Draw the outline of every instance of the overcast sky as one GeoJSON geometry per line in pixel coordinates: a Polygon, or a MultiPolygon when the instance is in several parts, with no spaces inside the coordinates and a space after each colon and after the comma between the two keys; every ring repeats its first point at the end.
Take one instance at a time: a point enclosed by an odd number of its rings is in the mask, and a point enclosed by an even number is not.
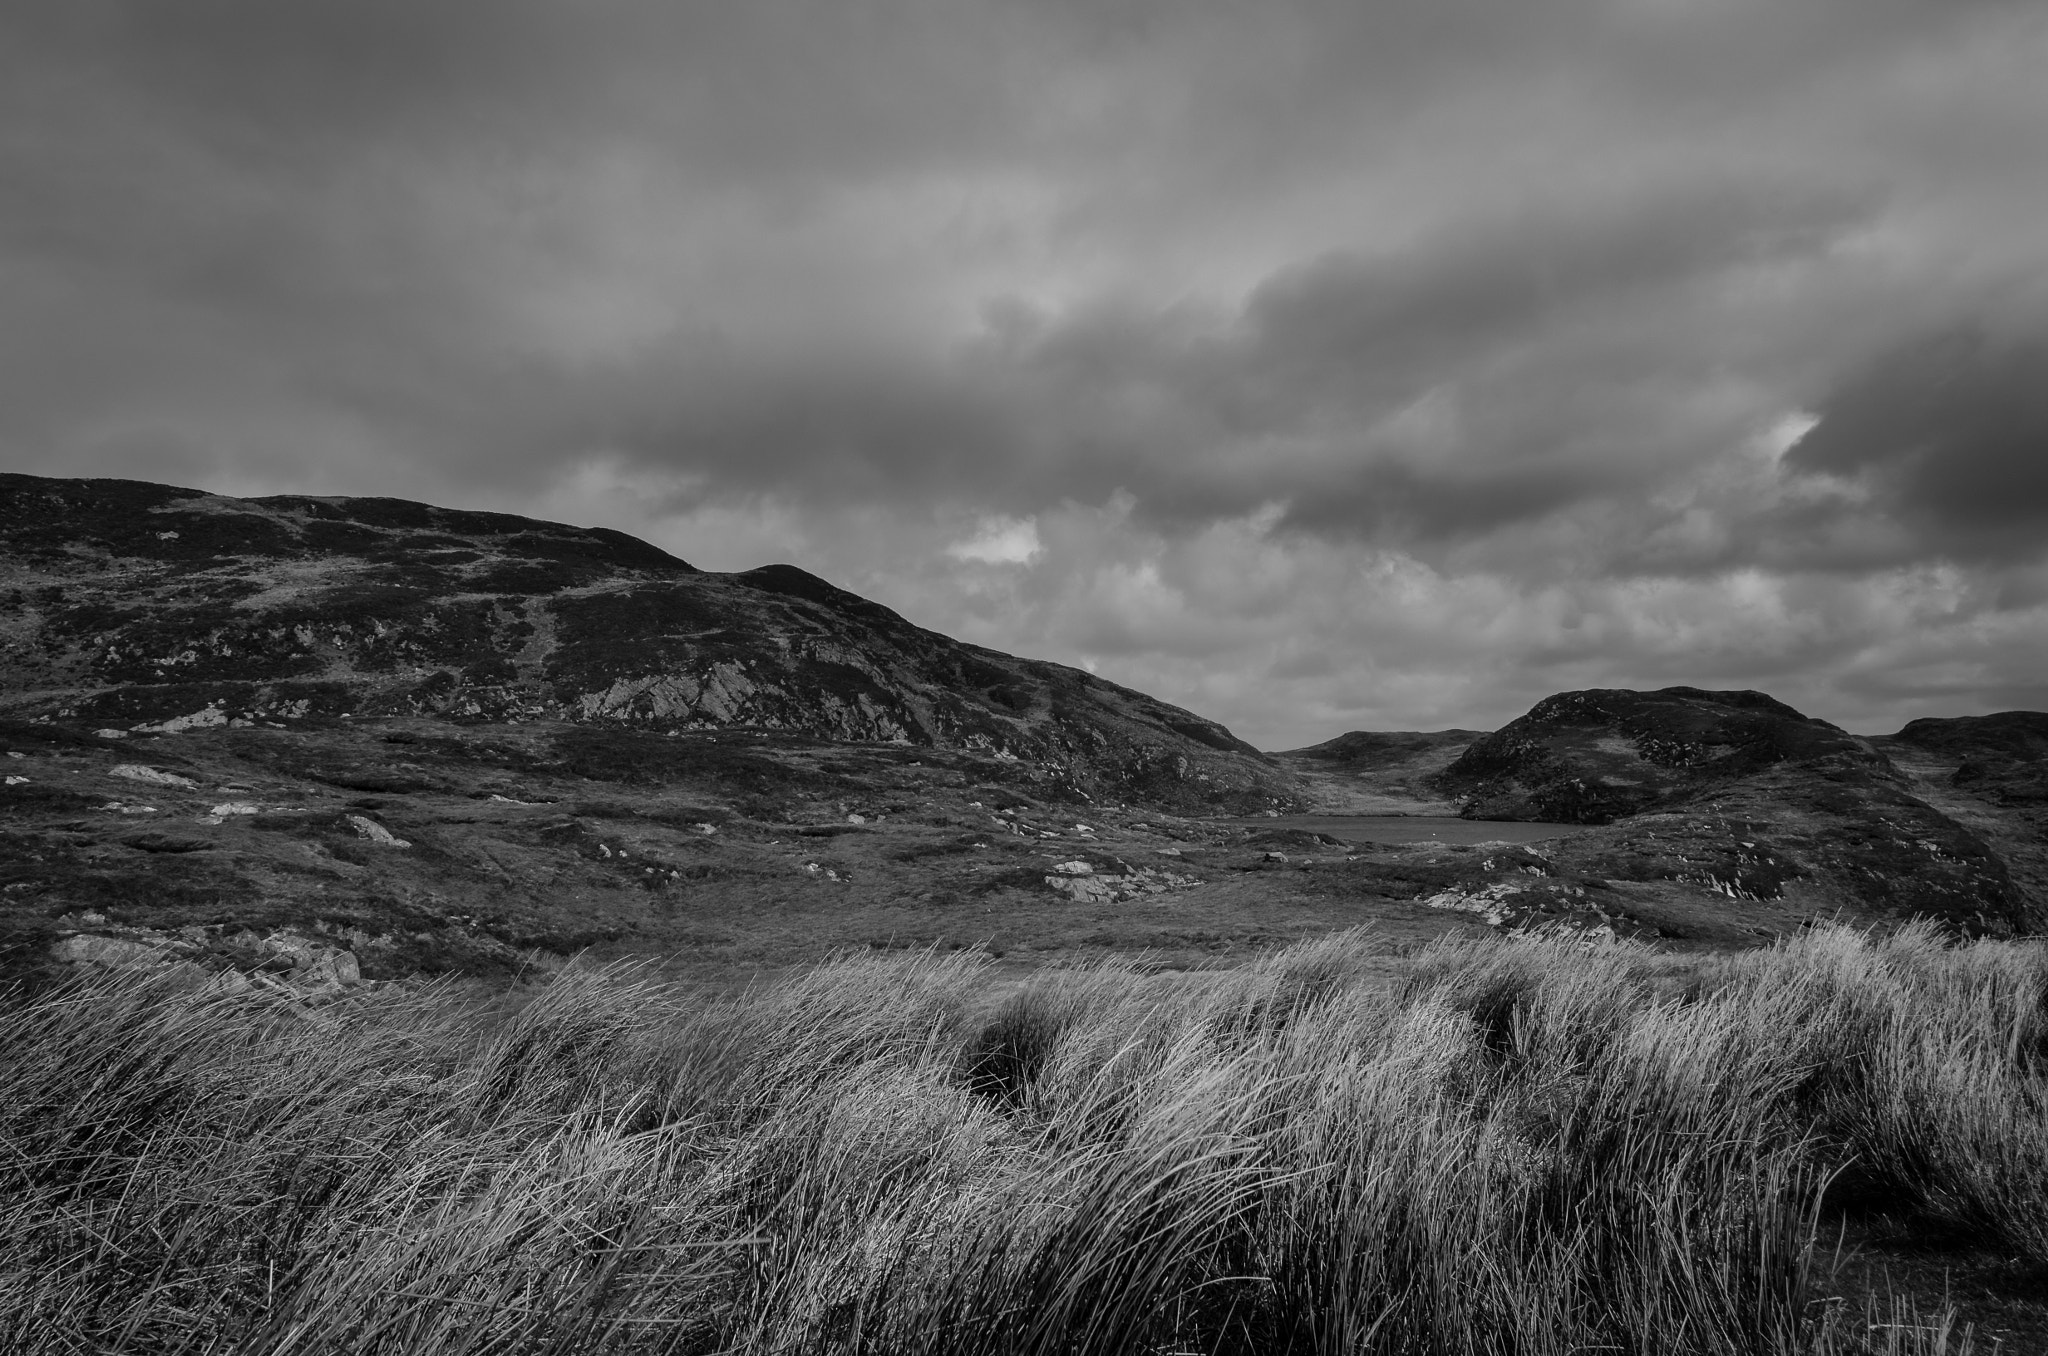
{"type": "Polygon", "coordinates": [[[1294,747],[1356,728],[1495,727],[1553,690],[1590,686],[1757,687],[1862,732],[1915,717],[2048,705],[2048,6],[2037,0],[112,0],[108,0],[17,0],[0,6],[0,467],[48,474],[125,476],[236,493],[386,494],[620,527],[713,570],[789,560],[961,638],[1081,665],[1221,720],[1262,747],[1294,747]]]}

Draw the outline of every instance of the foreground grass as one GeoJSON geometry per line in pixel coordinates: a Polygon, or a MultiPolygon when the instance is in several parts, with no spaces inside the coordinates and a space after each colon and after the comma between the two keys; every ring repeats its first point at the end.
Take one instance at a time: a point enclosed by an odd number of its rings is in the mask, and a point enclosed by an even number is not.
{"type": "Polygon", "coordinates": [[[1439,944],[1409,959],[1391,988],[1371,937],[1345,933],[1202,979],[1144,977],[1111,966],[1048,975],[991,1006],[983,961],[963,955],[848,959],[742,997],[696,1001],[630,968],[569,973],[487,1037],[453,994],[392,992],[312,1015],[246,996],[195,996],[137,983],[74,986],[0,1012],[0,1350],[24,1352],[841,1352],[1930,1353],[1968,1350],[1943,1316],[1900,1303],[1865,1314],[1818,1302],[1822,1194],[1843,1184],[1975,1231],[2028,1262],[2048,1265],[2048,959],[2038,947],[1987,943],[1953,949],[1912,928],[1889,938],[1822,930],[1766,951],[1692,962],[1540,939],[1439,944]]]}

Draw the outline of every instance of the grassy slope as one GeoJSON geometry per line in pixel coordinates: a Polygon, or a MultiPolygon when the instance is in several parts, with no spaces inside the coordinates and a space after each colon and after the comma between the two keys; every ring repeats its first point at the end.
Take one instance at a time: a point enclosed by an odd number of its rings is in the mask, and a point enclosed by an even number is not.
{"type": "Polygon", "coordinates": [[[985,946],[1016,961],[1144,951],[1160,962],[1207,965],[1370,919],[1408,939],[1467,924],[1416,899],[1459,878],[1484,875],[1483,854],[1412,873],[1385,850],[1357,863],[1329,844],[1312,851],[1231,825],[1079,799],[1026,763],[981,753],[833,743],[762,731],[686,731],[673,738],[552,722],[463,725],[413,718],[194,730],[178,736],[105,740],[59,725],[0,724],[0,758],[21,784],[0,786],[0,965],[31,968],[66,931],[174,934],[204,948],[246,930],[314,929],[355,950],[367,974],[390,979],[415,971],[511,972],[583,949],[665,955],[688,967],[768,967],[813,962],[841,947],[985,946]],[[1056,866],[1082,858],[1119,880],[1142,871],[1175,873],[1176,887],[1111,903],[1069,901],[1045,883],[1056,866]],[[371,818],[411,845],[403,850],[365,840],[350,817],[371,818]],[[115,770],[143,764],[194,785],[137,783],[115,770]],[[1260,861],[1268,847],[1288,851],[1285,867],[1260,861]],[[231,801],[264,813],[211,815],[231,801]]]}
{"type": "MultiPolygon", "coordinates": [[[[1744,955],[1692,960],[1536,939],[1445,943],[1399,958],[1358,933],[1306,943],[1225,975],[1147,978],[1112,966],[1049,975],[999,995],[975,956],[853,958],[738,997],[696,998],[628,971],[569,972],[508,1021],[486,1026],[448,990],[388,991],[320,1013],[147,986],[72,986],[9,1012],[0,1024],[0,1344],[17,1351],[545,1352],[549,1351],[1814,1353],[1959,1351],[1937,1296],[1830,1299],[1857,1269],[1830,1258],[1835,1212],[1938,1223],[1973,1236],[1970,1278],[2038,1279],[2048,1262],[2048,958],[2036,944],[1943,945],[1914,928],[1882,941],[1830,929],[1744,955]]],[[[2018,1351],[2048,1335],[2042,1307],[2008,1298],[1977,1311],[2018,1351]]]]}

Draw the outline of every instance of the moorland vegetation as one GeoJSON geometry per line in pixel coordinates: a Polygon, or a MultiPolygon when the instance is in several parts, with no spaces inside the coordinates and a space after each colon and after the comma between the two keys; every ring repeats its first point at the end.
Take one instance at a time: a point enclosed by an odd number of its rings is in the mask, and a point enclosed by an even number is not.
{"type": "Polygon", "coordinates": [[[1973,1348],[1937,1297],[1844,1297],[1832,1278],[1846,1217],[1881,1212],[1971,1234],[2023,1272],[2048,1270],[2048,955],[2037,942],[1953,942],[1918,923],[1884,935],[1824,926],[1745,953],[1682,956],[1561,936],[1451,938],[1396,956],[1368,930],[1299,943],[1229,971],[1150,975],[1119,961],[1044,972],[1005,987],[973,952],[849,956],[734,995],[690,992],[641,967],[571,967],[507,1010],[448,984],[390,986],[310,1011],[262,992],[181,987],[169,977],[87,976],[8,1001],[0,1037],[0,1347],[32,1356],[62,1352],[1516,1353],[1951,1353],[1973,1348]]]}

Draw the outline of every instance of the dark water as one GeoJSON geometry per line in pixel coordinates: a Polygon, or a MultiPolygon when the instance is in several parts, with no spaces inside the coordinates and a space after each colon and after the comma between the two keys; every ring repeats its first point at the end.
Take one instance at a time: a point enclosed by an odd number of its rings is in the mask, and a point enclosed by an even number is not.
{"type": "Polygon", "coordinates": [[[1525,843],[1584,832],[1587,826],[1572,824],[1467,820],[1453,817],[1348,815],[1295,815],[1243,821],[1247,827],[1292,828],[1323,833],[1346,841],[1395,844],[1410,843],[1469,844],[1495,842],[1525,843]]]}

